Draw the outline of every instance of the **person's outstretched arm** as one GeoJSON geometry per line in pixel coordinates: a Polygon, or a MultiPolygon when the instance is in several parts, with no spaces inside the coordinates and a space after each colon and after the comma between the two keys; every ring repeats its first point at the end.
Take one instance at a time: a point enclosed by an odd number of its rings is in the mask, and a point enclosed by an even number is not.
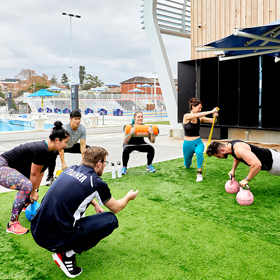
{"type": "Polygon", "coordinates": [[[130,200],[134,200],[136,197],[138,193],[138,189],[137,191],[134,191],[132,190],[128,192],[126,196],[121,199],[117,200],[113,197],[104,205],[110,210],[115,213],[117,213],[124,209],[130,200]]]}
{"type": "Polygon", "coordinates": [[[183,123],[187,123],[185,122],[194,118],[201,118],[206,116],[207,115],[217,113],[218,111],[217,107],[214,108],[214,109],[210,111],[206,111],[197,113],[188,113],[184,115],[183,119],[183,123]]]}

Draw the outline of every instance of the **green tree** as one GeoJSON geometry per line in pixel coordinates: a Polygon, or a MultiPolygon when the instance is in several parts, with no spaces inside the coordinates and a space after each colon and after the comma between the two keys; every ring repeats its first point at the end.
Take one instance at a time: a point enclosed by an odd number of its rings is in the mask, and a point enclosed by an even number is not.
{"type": "Polygon", "coordinates": [[[55,75],[54,74],[51,80],[50,79],[51,84],[56,84],[57,83],[57,79],[55,75]]]}
{"type": "Polygon", "coordinates": [[[79,77],[80,83],[82,86],[86,77],[86,71],[85,66],[80,66],[79,69],[79,77]]]}
{"type": "Polygon", "coordinates": [[[82,86],[83,91],[84,90],[87,90],[91,89],[92,85],[91,87],[91,84],[86,84],[82,86]]]}
{"type": "Polygon", "coordinates": [[[68,82],[68,78],[66,74],[65,73],[62,75],[61,82],[62,83],[67,83],[68,82]]]}
{"type": "Polygon", "coordinates": [[[41,89],[45,89],[49,87],[50,86],[48,86],[44,84],[38,83],[34,83],[36,84],[32,84],[28,89],[29,92],[30,90],[36,92],[41,89]]]}
{"type": "Polygon", "coordinates": [[[3,94],[0,90],[0,97],[4,99],[5,99],[5,97],[4,92],[3,94]]]}
{"type": "Polygon", "coordinates": [[[12,99],[12,108],[16,110],[18,110],[18,108],[14,99],[12,99]]]}
{"type": "MultiPolygon", "coordinates": [[[[0,108],[2,106],[6,106],[6,102],[4,101],[0,101],[0,108]]],[[[5,96],[0,90],[0,97],[4,99],[5,101],[5,96]]]]}
{"type": "Polygon", "coordinates": [[[19,95],[27,91],[25,90],[21,90],[17,92],[17,95],[19,95]]]}
{"type": "Polygon", "coordinates": [[[99,76],[90,75],[92,74],[87,74],[86,79],[85,77],[86,82],[85,84],[82,88],[84,89],[89,87],[90,85],[90,89],[92,87],[100,87],[105,84],[97,77],[99,76]]]}

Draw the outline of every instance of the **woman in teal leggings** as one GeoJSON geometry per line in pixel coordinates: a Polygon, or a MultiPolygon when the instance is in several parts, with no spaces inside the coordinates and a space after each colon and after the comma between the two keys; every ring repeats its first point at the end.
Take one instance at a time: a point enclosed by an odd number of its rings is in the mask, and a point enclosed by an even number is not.
{"type": "Polygon", "coordinates": [[[195,153],[197,157],[197,165],[198,169],[196,182],[199,182],[203,180],[202,174],[203,154],[204,149],[204,145],[199,135],[200,127],[201,122],[209,123],[213,123],[213,119],[204,117],[212,113],[214,117],[218,117],[217,108],[215,108],[211,111],[201,112],[202,108],[202,102],[196,99],[197,98],[192,98],[189,102],[189,108],[190,112],[184,115],[183,122],[184,134],[185,134],[184,138],[183,149],[184,160],[184,164],[187,168],[191,167],[193,154],[195,153]]]}

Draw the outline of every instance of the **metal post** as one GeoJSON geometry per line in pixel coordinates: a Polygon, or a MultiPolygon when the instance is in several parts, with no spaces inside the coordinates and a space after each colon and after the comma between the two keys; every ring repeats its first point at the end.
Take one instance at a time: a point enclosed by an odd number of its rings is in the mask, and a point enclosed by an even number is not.
{"type": "Polygon", "coordinates": [[[156,73],[158,72],[154,72],[151,74],[154,74],[154,98],[156,104],[156,73]]]}
{"type": "Polygon", "coordinates": [[[72,74],[72,23],[71,18],[73,17],[80,18],[82,17],[78,15],[62,13],[62,15],[66,15],[70,17],[70,68],[69,66],[70,70],[70,74],[69,83],[70,91],[71,89],[72,81],[74,80],[72,74]]]}
{"type": "Polygon", "coordinates": [[[69,66],[70,70],[69,86],[69,87],[71,91],[72,81],[72,20],[71,22],[72,17],[70,15],[70,68],[69,66]]]}
{"type": "Polygon", "coordinates": [[[9,112],[12,108],[12,94],[10,90],[8,93],[8,110],[9,112]]]}

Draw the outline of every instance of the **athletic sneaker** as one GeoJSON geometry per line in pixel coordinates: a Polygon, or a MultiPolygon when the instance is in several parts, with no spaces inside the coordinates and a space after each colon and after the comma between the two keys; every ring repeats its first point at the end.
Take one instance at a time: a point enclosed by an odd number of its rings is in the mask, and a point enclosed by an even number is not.
{"type": "Polygon", "coordinates": [[[147,169],[146,170],[153,173],[156,172],[155,168],[151,165],[147,165],[147,169]]]}
{"type": "Polygon", "coordinates": [[[198,170],[196,182],[200,182],[204,180],[203,179],[202,172],[199,172],[198,170]]]}
{"type": "Polygon", "coordinates": [[[127,173],[127,167],[123,167],[122,170],[122,175],[128,174],[127,173]]]}
{"type": "Polygon", "coordinates": [[[54,181],[54,178],[50,176],[48,176],[45,184],[46,186],[50,186],[54,181]]]}
{"type": "Polygon", "coordinates": [[[23,228],[25,227],[21,226],[19,221],[17,221],[12,224],[10,226],[8,222],[6,231],[9,233],[11,233],[15,234],[20,235],[28,233],[29,229],[27,228],[23,228]]]}
{"type": "Polygon", "coordinates": [[[73,278],[81,274],[82,272],[82,268],[76,266],[76,257],[75,253],[72,257],[68,258],[65,254],[66,253],[54,253],[52,256],[55,262],[62,270],[68,277],[73,278]]]}

